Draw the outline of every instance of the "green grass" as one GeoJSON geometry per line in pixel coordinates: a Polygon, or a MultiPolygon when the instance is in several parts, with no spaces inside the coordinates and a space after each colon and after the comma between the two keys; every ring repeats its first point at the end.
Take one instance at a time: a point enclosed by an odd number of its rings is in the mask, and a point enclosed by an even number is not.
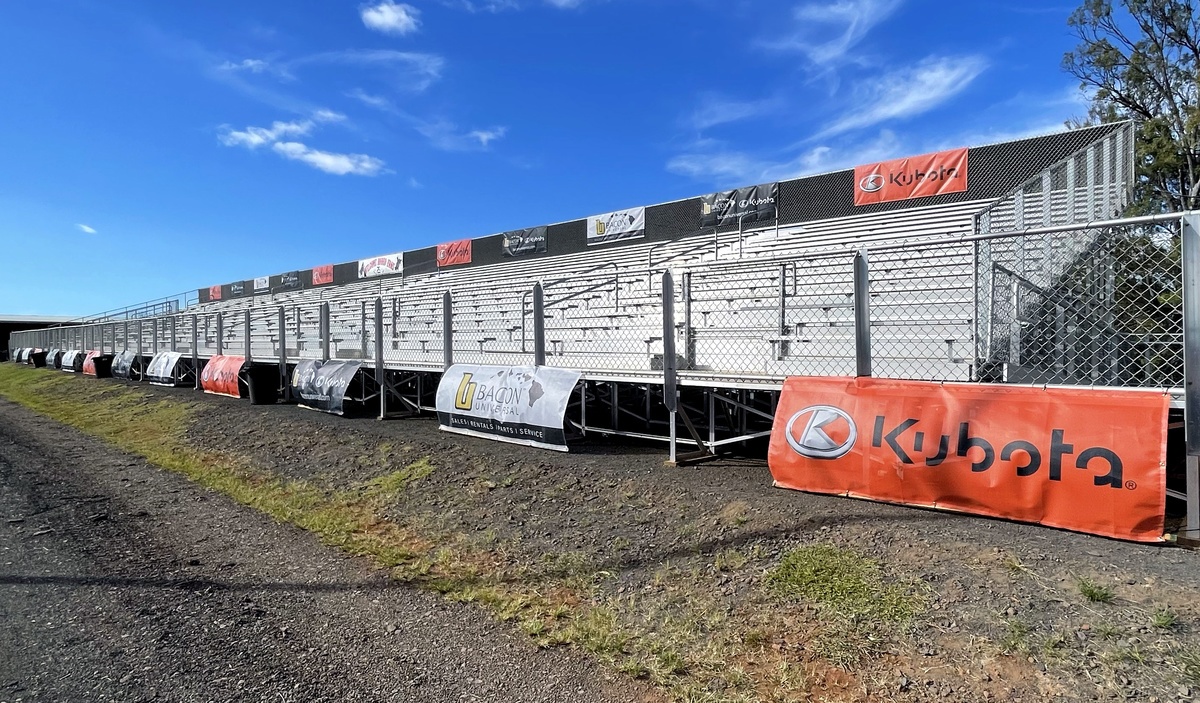
{"type": "Polygon", "coordinates": [[[776,594],[786,599],[807,601],[819,604],[847,617],[896,622],[907,622],[921,607],[924,599],[898,584],[885,582],[878,562],[853,550],[839,548],[832,545],[823,544],[798,548],[786,554],[779,565],[768,573],[767,583],[776,594]]]}
{"type": "Polygon", "coordinates": [[[1095,582],[1085,577],[1078,579],[1077,584],[1079,591],[1088,601],[1100,603],[1111,604],[1115,598],[1115,593],[1112,587],[1095,582]]]}
{"type": "Polygon", "coordinates": [[[1167,607],[1160,607],[1154,611],[1151,617],[1151,626],[1158,629],[1168,629],[1174,627],[1177,623],[1179,616],[1167,607]]]}

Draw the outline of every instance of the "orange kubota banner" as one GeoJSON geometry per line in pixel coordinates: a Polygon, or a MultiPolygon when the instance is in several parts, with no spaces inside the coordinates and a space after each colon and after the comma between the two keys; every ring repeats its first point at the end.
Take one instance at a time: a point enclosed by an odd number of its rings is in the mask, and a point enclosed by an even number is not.
{"type": "Polygon", "coordinates": [[[239,386],[239,374],[245,363],[245,356],[219,355],[212,357],[204,366],[201,376],[201,388],[208,393],[230,396],[236,398],[241,398],[239,386]]]}
{"type": "Polygon", "coordinates": [[[775,416],[769,452],[769,466],[776,486],[994,516],[1135,541],[1159,541],[1163,535],[1168,398],[1164,394],[1150,391],[1106,391],[1091,389],[1049,389],[1000,385],[939,383],[877,379],[793,377],[786,379],[775,416]]]}
{"type": "Polygon", "coordinates": [[[855,186],[854,200],[855,206],[961,192],[967,190],[968,174],[968,148],[952,150],[910,157],[856,167],[854,177],[855,186]]]}
{"type": "Polygon", "coordinates": [[[101,352],[97,350],[91,350],[86,353],[86,356],[82,366],[82,372],[84,375],[97,376],[94,360],[101,352]]]}

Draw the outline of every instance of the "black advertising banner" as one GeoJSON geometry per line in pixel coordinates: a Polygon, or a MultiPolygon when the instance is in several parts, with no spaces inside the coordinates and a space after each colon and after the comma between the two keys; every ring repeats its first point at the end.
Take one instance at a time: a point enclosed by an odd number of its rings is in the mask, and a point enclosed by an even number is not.
{"type": "Polygon", "coordinates": [[[246,294],[246,287],[244,281],[230,283],[230,297],[239,297],[246,294]]]}
{"type": "Polygon", "coordinates": [[[348,388],[362,365],[362,361],[334,360],[323,362],[315,360],[303,360],[298,363],[292,375],[292,390],[300,399],[299,406],[332,414],[342,415],[344,411],[343,402],[348,388]]]}
{"type": "Polygon", "coordinates": [[[130,379],[133,363],[136,358],[136,350],[126,350],[115,356],[112,366],[112,376],[116,378],[130,379]]]}
{"type": "Polygon", "coordinates": [[[546,225],[532,228],[507,232],[503,234],[502,244],[504,256],[513,257],[529,254],[541,254],[547,251],[546,237],[547,229],[546,225]]]}
{"type": "Polygon", "coordinates": [[[280,289],[285,291],[292,290],[297,290],[301,288],[301,284],[300,271],[292,271],[281,274],[280,289]]]}
{"type": "Polygon", "coordinates": [[[701,197],[701,227],[735,224],[739,222],[748,223],[775,220],[777,216],[778,182],[746,187],[735,190],[715,193],[701,197]]]}

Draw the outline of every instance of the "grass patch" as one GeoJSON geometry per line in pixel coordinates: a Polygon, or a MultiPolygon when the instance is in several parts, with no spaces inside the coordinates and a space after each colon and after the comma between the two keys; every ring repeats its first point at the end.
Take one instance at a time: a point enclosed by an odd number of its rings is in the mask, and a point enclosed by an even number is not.
{"type": "Polygon", "coordinates": [[[1162,607],[1155,610],[1151,617],[1151,626],[1158,629],[1169,629],[1175,626],[1178,620],[1178,615],[1166,607],[1162,607]]]}
{"type": "Polygon", "coordinates": [[[795,549],[785,555],[778,566],[769,572],[767,579],[770,588],[780,597],[817,603],[847,617],[897,622],[906,622],[920,609],[923,599],[900,585],[885,582],[878,562],[855,551],[828,545],[814,545],[795,549]]]}
{"type": "Polygon", "coordinates": [[[1115,598],[1115,593],[1112,587],[1095,582],[1085,577],[1077,580],[1078,591],[1089,601],[1100,603],[1111,604],[1115,598]]]}

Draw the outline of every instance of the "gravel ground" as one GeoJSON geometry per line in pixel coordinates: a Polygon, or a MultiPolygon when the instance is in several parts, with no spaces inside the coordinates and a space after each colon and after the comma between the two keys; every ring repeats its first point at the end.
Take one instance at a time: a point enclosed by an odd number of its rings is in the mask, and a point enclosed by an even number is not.
{"type": "Polygon", "coordinates": [[[477,610],[391,581],[385,574],[318,544],[313,538],[5,401],[0,401],[0,631],[0,701],[149,701],[629,701],[658,699],[643,684],[611,675],[584,655],[564,649],[537,650],[531,642],[477,610]]]}
{"type": "MultiPolygon", "coordinates": [[[[339,418],[289,406],[262,407],[185,390],[140,386],[141,392],[195,403],[190,443],[247,458],[260,468],[339,491],[425,458],[435,467],[388,506],[388,517],[401,525],[494,555],[506,565],[572,570],[590,579],[587,598],[665,647],[672,628],[687,620],[687,638],[738,644],[725,669],[774,667],[789,660],[802,666],[810,701],[1193,701],[1200,692],[1200,554],[1168,546],[1142,545],[997,520],[774,489],[763,461],[732,458],[688,468],[664,466],[664,449],[584,439],[562,454],[443,433],[429,417],[387,421],[339,418]],[[887,580],[917,595],[924,605],[910,624],[845,638],[846,647],[866,647],[857,660],[828,647],[829,614],[810,603],[782,602],[765,587],[766,576],[790,550],[815,544],[853,550],[879,563],[887,580]],[[1081,579],[1111,592],[1104,602],[1086,598],[1081,579]]],[[[38,585],[0,576],[6,618],[39,628],[33,654],[0,654],[0,675],[28,691],[57,685],[58,673],[38,679],[39,657],[67,651],[61,660],[87,662],[71,671],[108,671],[132,687],[145,660],[174,661],[178,675],[163,671],[136,690],[186,690],[190,667],[200,667],[215,699],[232,698],[238,682],[263,687],[274,672],[288,684],[334,686],[295,696],[297,700],[362,697],[364,691],[396,692],[397,700],[458,699],[466,694],[492,700],[589,700],[576,690],[618,701],[652,696],[631,677],[599,684],[613,668],[594,668],[562,648],[536,651],[512,625],[489,625],[482,611],[402,588],[314,544],[310,539],[128,458],[4,404],[0,414],[0,465],[11,488],[0,500],[6,515],[26,515],[63,502],[67,507],[2,529],[8,550],[43,558],[36,550],[64,542],[61,534],[32,535],[71,514],[78,529],[47,566],[32,562],[17,574],[96,574],[108,579],[158,577],[202,586],[108,588],[92,581],[46,589],[64,605],[17,610],[38,585]],[[96,647],[59,622],[69,600],[82,602],[85,632],[171,633],[130,661],[121,644],[96,647]],[[88,465],[62,487],[45,466],[65,467],[85,455],[88,465]],[[247,653],[218,622],[246,631],[268,654],[247,653]],[[350,590],[249,586],[263,582],[347,584],[350,590]],[[360,617],[332,641],[318,623],[360,617]],[[87,545],[119,525],[115,546],[87,545]],[[205,618],[188,616],[203,602],[219,610],[205,618]],[[258,678],[221,673],[244,667],[261,672],[258,678]],[[39,613],[52,613],[56,629],[42,629],[39,613]],[[199,641],[171,651],[172,637],[199,641]],[[15,661],[37,663],[10,675],[15,661]],[[405,688],[422,671],[422,686],[405,688]],[[488,650],[486,662],[470,654],[488,650]]],[[[732,673],[702,680],[713,700],[736,700],[732,673]]],[[[785,700],[760,687],[746,700],[785,700]]]]}

